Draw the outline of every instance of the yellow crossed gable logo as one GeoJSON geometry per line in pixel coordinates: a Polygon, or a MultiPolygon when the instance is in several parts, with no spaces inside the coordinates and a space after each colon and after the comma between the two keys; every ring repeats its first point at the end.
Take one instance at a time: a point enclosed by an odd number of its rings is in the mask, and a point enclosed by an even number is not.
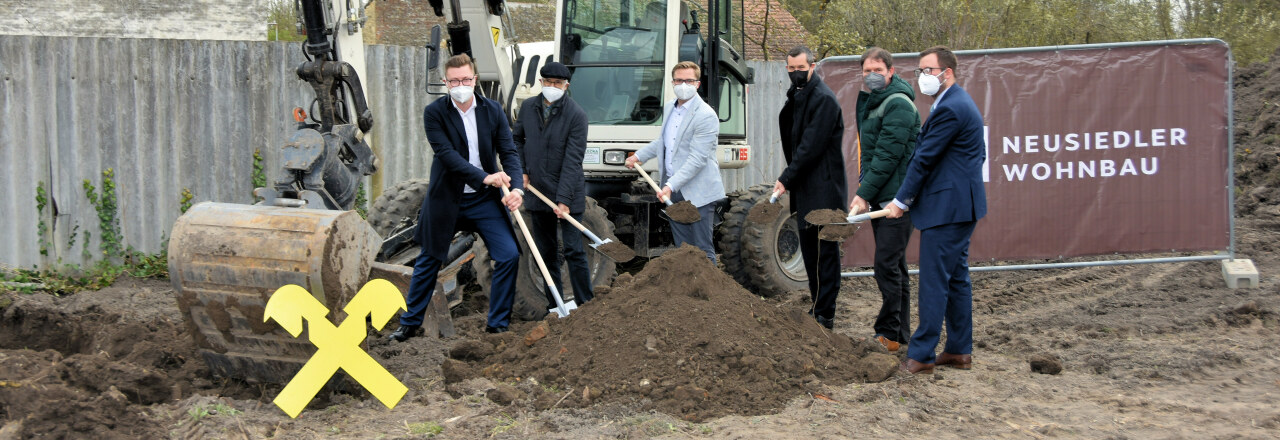
{"type": "Polygon", "coordinates": [[[374,328],[380,330],[402,309],[407,309],[404,297],[391,282],[379,279],[367,282],[344,308],[347,318],[337,327],[326,318],[329,310],[305,289],[296,285],[287,285],[276,290],[267,302],[264,311],[264,322],[273,319],[295,338],[302,333],[304,320],[308,327],[310,340],[318,349],[272,402],[295,419],[340,367],[388,408],[393,408],[407,392],[407,388],[359,346],[366,338],[365,317],[370,317],[374,328]]]}

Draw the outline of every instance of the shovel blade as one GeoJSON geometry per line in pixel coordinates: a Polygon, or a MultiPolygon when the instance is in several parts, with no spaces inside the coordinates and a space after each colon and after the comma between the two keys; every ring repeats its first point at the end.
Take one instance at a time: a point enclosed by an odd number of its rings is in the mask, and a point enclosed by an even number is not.
{"type": "Polygon", "coordinates": [[[756,203],[748,212],[747,220],[753,223],[762,224],[767,224],[777,219],[783,208],[782,204],[772,203],[756,203]]]}
{"type": "Polygon", "coordinates": [[[844,211],[835,209],[819,209],[809,212],[803,219],[810,224],[816,225],[847,224],[848,216],[844,211]]]}
{"type": "Polygon", "coordinates": [[[696,207],[690,202],[686,200],[674,204],[668,207],[665,211],[672,220],[684,224],[690,224],[695,223],[701,220],[701,216],[696,207]]]}
{"type": "Polygon", "coordinates": [[[861,226],[857,224],[842,223],[838,224],[820,225],[819,236],[820,240],[839,242],[843,241],[854,235],[861,226]]]}
{"type": "Polygon", "coordinates": [[[621,243],[615,242],[610,239],[604,239],[603,241],[591,245],[592,248],[597,250],[607,257],[617,262],[628,262],[637,256],[631,248],[621,243]]]}
{"type": "Polygon", "coordinates": [[[560,307],[553,307],[548,310],[548,315],[553,314],[560,318],[566,318],[572,310],[576,310],[577,306],[575,302],[566,302],[564,305],[564,312],[562,313],[560,307]]]}

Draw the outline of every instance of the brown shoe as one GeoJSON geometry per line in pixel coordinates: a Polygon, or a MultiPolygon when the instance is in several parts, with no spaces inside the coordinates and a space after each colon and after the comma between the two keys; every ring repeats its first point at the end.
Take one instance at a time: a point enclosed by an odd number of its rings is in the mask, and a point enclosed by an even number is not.
{"type": "Polygon", "coordinates": [[[909,358],[900,364],[899,371],[912,374],[927,374],[933,372],[935,365],[934,363],[922,363],[909,358]]]}
{"type": "Polygon", "coordinates": [[[939,366],[945,366],[958,369],[967,370],[971,369],[972,360],[970,354],[955,354],[943,352],[938,355],[935,362],[939,366]]]}
{"type": "Polygon", "coordinates": [[[875,340],[886,348],[890,352],[897,352],[900,347],[900,343],[888,339],[882,335],[875,336],[875,340]]]}

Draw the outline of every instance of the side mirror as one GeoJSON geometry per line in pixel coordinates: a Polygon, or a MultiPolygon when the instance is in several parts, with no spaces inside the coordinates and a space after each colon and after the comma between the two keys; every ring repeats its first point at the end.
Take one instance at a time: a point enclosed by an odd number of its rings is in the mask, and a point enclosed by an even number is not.
{"type": "Polygon", "coordinates": [[[437,24],[433,26],[430,35],[430,40],[426,47],[427,50],[425,79],[426,83],[426,92],[430,95],[443,95],[447,93],[447,89],[443,82],[443,76],[440,70],[440,60],[442,33],[441,26],[437,24]]]}

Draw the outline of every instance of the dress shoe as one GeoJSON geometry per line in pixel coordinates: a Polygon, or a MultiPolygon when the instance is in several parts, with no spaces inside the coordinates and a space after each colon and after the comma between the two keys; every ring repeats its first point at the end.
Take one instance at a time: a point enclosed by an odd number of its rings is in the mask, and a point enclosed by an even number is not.
{"type": "Polygon", "coordinates": [[[899,365],[899,371],[912,374],[927,374],[933,372],[935,365],[934,363],[922,363],[909,358],[899,365]]]}
{"type": "Polygon", "coordinates": [[[889,339],[882,335],[876,335],[875,340],[886,348],[890,352],[897,352],[900,347],[900,343],[889,339]]]}
{"type": "Polygon", "coordinates": [[[485,331],[487,333],[499,334],[509,331],[509,327],[494,327],[486,326],[485,331]]]}
{"type": "Polygon", "coordinates": [[[413,337],[417,336],[418,330],[420,329],[420,325],[402,325],[388,337],[389,341],[403,342],[413,337]]]}
{"type": "Polygon", "coordinates": [[[971,369],[972,360],[970,354],[955,354],[943,352],[936,357],[936,365],[941,366],[947,366],[953,368],[965,370],[971,369]]]}

